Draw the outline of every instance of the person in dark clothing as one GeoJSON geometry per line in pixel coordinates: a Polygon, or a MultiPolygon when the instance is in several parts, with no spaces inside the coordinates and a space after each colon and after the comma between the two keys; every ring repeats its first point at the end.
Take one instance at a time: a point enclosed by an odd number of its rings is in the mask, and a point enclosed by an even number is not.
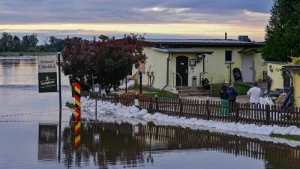
{"type": "Polygon", "coordinates": [[[225,95],[228,96],[229,105],[230,109],[230,113],[233,112],[235,112],[237,107],[236,108],[236,104],[235,103],[238,96],[238,94],[236,90],[233,86],[229,86],[229,87],[226,92],[225,95]]]}
{"type": "Polygon", "coordinates": [[[220,90],[220,96],[222,108],[221,109],[221,115],[228,115],[228,96],[226,94],[227,90],[229,87],[229,83],[227,82],[226,81],[220,90]]]}
{"type": "Polygon", "coordinates": [[[233,86],[229,86],[229,87],[226,92],[225,95],[229,97],[228,98],[229,102],[236,102],[236,100],[238,96],[238,94],[236,90],[233,86]]]}

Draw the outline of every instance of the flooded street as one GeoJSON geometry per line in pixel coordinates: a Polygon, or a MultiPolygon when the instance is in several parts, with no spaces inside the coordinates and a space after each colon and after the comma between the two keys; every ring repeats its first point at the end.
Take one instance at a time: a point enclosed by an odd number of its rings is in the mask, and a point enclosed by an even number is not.
{"type": "Polygon", "coordinates": [[[90,168],[113,169],[117,168],[176,169],[219,169],[285,169],[300,168],[300,148],[233,135],[225,134],[203,130],[193,130],[188,128],[161,126],[155,126],[152,122],[145,125],[134,125],[127,123],[117,123],[101,122],[96,124],[86,123],[82,124],[81,146],[79,150],[74,150],[74,127],[68,123],[72,112],[64,106],[66,102],[72,100],[68,78],[63,77],[62,84],[62,101],[63,105],[62,118],[62,138],[58,137],[59,102],[58,93],[38,93],[37,64],[36,57],[25,57],[0,57],[0,100],[1,104],[0,117],[1,136],[0,147],[0,169],[33,169],[46,168],[53,169],[76,168],[90,168]]]}

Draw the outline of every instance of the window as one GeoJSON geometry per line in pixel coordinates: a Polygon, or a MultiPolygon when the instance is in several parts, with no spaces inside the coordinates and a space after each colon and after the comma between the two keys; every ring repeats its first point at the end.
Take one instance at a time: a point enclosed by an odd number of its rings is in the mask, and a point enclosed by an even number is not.
{"type": "Polygon", "coordinates": [[[225,62],[233,62],[233,50],[225,50],[225,62]]]}

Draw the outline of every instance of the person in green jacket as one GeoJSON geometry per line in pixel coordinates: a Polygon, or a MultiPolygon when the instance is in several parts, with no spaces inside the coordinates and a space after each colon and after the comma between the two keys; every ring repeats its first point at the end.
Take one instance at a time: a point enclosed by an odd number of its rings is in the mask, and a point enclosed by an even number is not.
{"type": "Polygon", "coordinates": [[[220,90],[220,94],[221,104],[222,108],[221,106],[221,115],[228,115],[228,95],[226,95],[227,90],[229,87],[229,83],[227,82],[226,81],[220,90]]]}

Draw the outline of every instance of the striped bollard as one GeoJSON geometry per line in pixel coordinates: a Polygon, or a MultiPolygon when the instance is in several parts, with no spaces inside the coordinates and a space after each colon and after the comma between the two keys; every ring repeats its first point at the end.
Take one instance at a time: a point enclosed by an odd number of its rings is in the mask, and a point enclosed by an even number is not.
{"type": "Polygon", "coordinates": [[[80,135],[81,131],[81,104],[80,100],[81,96],[80,97],[81,89],[80,83],[79,79],[76,79],[74,83],[75,91],[75,131],[74,129],[75,135],[75,148],[78,148],[81,143],[81,139],[80,135]]]}

